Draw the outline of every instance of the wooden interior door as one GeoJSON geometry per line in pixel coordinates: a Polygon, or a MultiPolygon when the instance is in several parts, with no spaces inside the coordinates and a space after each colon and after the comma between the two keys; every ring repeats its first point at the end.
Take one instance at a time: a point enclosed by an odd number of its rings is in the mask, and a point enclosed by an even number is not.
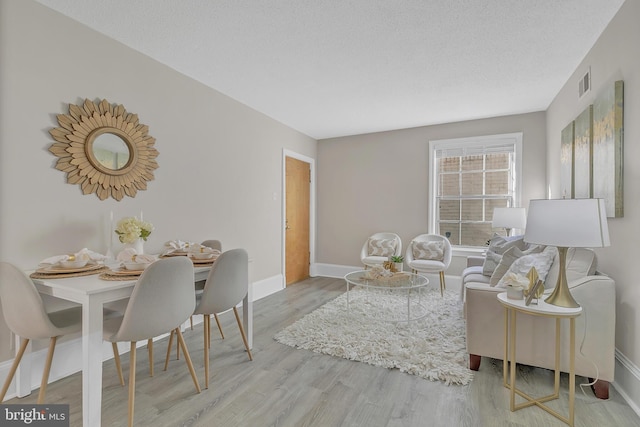
{"type": "Polygon", "coordinates": [[[286,195],[285,240],[285,266],[286,286],[309,277],[310,251],[310,199],[311,169],[309,163],[290,157],[286,157],[285,172],[286,177],[285,186],[286,195]]]}

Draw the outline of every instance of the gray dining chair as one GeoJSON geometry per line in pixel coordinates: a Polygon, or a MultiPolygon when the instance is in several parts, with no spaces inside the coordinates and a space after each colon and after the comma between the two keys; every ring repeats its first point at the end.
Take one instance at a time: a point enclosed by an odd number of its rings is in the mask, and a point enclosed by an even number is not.
{"type": "MultiPolygon", "coordinates": [[[[133,291],[123,315],[111,318],[104,322],[104,339],[112,343],[123,342],[130,342],[130,360],[128,426],[132,426],[134,417],[136,355],[136,342],[149,339],[171,331],[176,334],[197,392],[201,391],[190,356],[180,329],[181,324],[187,321],[195,309],[194,270],[192,262],[186,257],[171,257],[156,261],[144,271],[135,285],[133,291]]],[[[117,366],[120,366],[117,351],[113,351],[117,366]]]]}
{"type": "Polygon", "coordinates": [[[232,309],[234,313],[249,360],[253,360],[244,329],[236,307],[248,293],[248,253],[243,249],[234,249],[222,253],[214,263],[206,281],[203,291],[197,298],[197,305],[193,314],[200,314],[204,316],[204,354],[205,376],[205,388],[208,388],[209,378],[209,372],[210,326],[210,315],[217,313],[221,313],[232,309]]]}
{"type": "MultiPolygon", "coordinates": [[[[206,240],[201,243],[202,246],[205,246],[222,252],[222,244],[220,240],[209,239],[211,240],[206,240]]],[[[217,313],[214,313],[214,317],[222,339],[224,339],[224,334],[217,313]]],[[[204,280],[195,283],[196,292],[197,294],[201,293],[204,287],[205,282],[204,280]]],[[[190,321],[190,327],[193,331],[193,320],[191,316],[190,321]]]]}
{"type": "Polygon", "coordinates": [[[82,325],[82,308],[79,306],[47,314],[42,298],[30,278],[21,270],[12,264],[5,262],[0,262],[0,300],[5,321],[10,330],[22,338],[21,345],[10,369],[0,394],[0,402],[2,402],[11,383],[28,344],[30,340],[41,339],[49,339],[49,347],[42,377],[37,403],[42,404],[44,400],[57,337],[81,331],[82,325]]]}

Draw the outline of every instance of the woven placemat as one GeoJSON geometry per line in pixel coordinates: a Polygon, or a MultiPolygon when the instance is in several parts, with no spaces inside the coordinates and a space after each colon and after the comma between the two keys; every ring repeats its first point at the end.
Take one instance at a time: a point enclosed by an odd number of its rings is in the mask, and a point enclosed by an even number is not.
{"type": "Polygon", "coordinates": [[[40,279],[56,279],[77,277],[93,275],[101,273],[109,269],[109,267],[105,266],[104,267],[90,270],[86,271],[70,273],[51,273],[35,272],[30,274],[29,278],[40,279]]]}
{"type": "Polygon", "coordinates": [[[123,274],[117,275],[110,274],[107,272],[103,272],[105,273],[100,274],[99,278],[102,280],[113,281],[135,281],[139,279],[140,275],[141,274],[127,275],[121,275],[123,274]]]}

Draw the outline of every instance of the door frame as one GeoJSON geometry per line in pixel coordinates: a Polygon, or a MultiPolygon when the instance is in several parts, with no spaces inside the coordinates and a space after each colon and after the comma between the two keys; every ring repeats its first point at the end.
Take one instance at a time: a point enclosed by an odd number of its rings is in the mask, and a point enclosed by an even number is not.
{"type": "Polygon", "coordinates": [[[281,245],[282,249],[281,258],[281,269],[283,281],[282,284],[282,290],[286,287],[286,192],[286,157],[290,157],[304,162],[309,163],[311,180],[310,187],[309,212],[309,246],[310,255],[309,259],[310,265],[310,276],[314,276],[312,267],[315,263],[316,216],[315,204],[316,198],[316,180],[315,159],[290,150],[282,149],[282,174],[281,179],[282,185],[281,229],[281,245]]]}

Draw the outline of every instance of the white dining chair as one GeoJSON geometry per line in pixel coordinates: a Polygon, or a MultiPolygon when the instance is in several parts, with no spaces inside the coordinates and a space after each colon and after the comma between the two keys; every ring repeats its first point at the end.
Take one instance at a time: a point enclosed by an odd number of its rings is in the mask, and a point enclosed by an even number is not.
{"type": "Polygon", "coordinates": [[[42,298],[30,278],[21,270],[12,264],[5,262],[0,262],[0,300],[5,321],[10,330],[21,338],[21,344],[10,369],[0,394],[0,402],[2,402],[11,383],[30,340],[41,339],[49,339],[49,347],[42,377],[37,403],[43,404],[56,343],[57,337],[81,331],[82,323],[82,308],[79,306],[47,314],[42,298]]]}
{"type": "MultiPolygon", "coordinates": [[[[134,416],[136,352],[136,342],[149,339],[171,331],[176,334],[197,392],[201,391],[189,353],[179,327],[188,319],[195,309],[194,268],[191,260],[186,257],[172,257],[159,260],[147,267],[136,283],[123,315],[109,319],[104,322],[104,339],[112,343],[123,342],[130,342],[129,406],[128,411],[128,425],[132,427],[134,416]]],[[[116,350],[113,357],[119,357],[116,350]]]]}
{"type": "Polygon", "coordinates": [[[234,249],[222,253],[214,263],[206,281],[202,294],[197,296],[197,305],[193,314],[202,314],[204,318],[204,354],[205,376],[205,388],[208,388],[209,378],[209,349],[211,344],[210,339],[210,315],[227,311],[232,309],[234,313],[249,360],[253,360],[244,329],[236,307],[247,294],[249,285],[248,278],[248,253],[243,249],[234,249]]]}
{"type": "MultiPolygon", "coordinates": [[[[222,245],[220,240],[210,239],[212,240],[206,240],[201,243],[202,246],[205,246],[222,252],[222,245]]],[[[197,294],[201,293],[204,287],[205,281],[199,281],[195,283],[196,293],[197,294]]],[[[214,312],[214,317],[222,339],[224,339],[224,334],[222,330],[221,324],[219,320],[218,315],[214,312]]],[[[193,330],[193,319],[194,318],[190,317],[190,329],[193,330]]]]}

